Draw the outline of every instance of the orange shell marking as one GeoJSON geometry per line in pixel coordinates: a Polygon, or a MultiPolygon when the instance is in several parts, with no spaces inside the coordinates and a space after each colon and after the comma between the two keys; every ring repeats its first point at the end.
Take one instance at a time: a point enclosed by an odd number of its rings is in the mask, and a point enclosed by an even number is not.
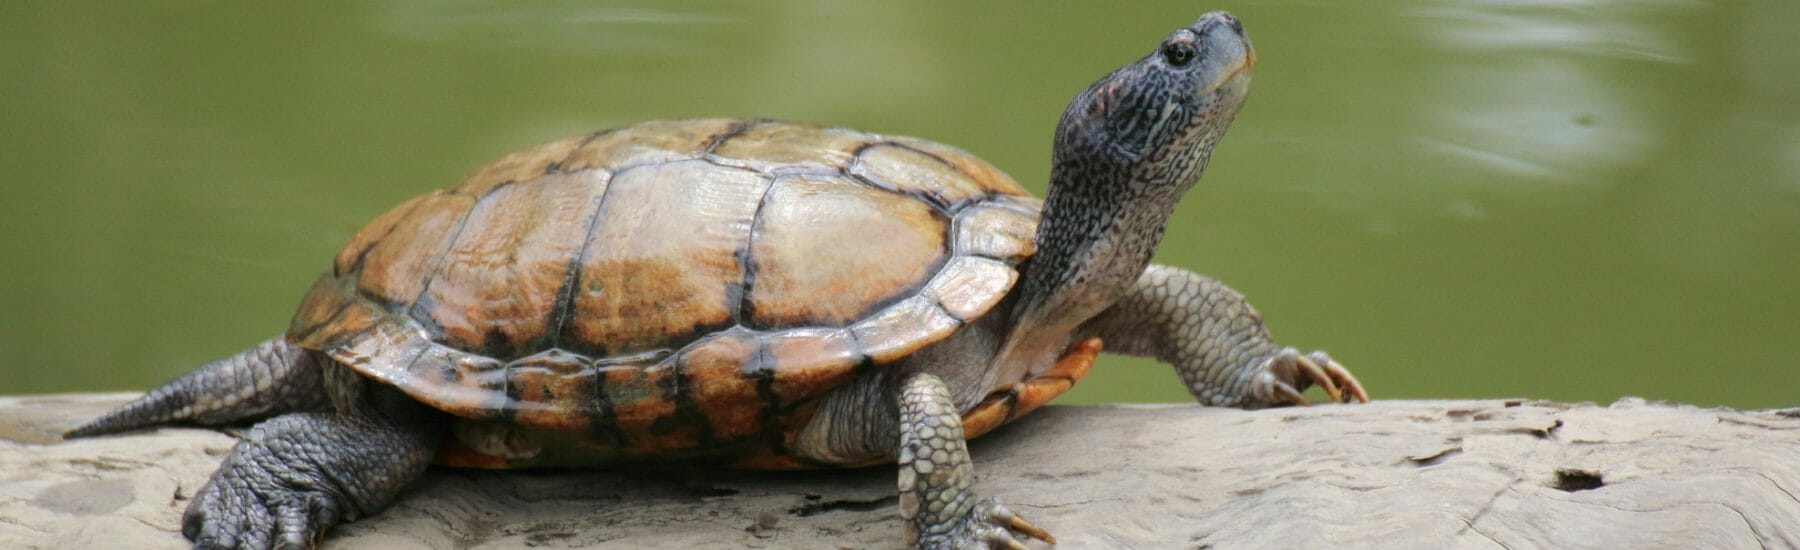
{"type": "Polygon", "coordinates": [[[962,416],[965,439],[972,439],[984,434],[1001,425],[1035,410],[1069,389],[1087,373],[1103,346],[1102,340],[1096,337],[1083,340],[1070,346],[1052,368],[1026,381],[1015,384],[1006,390],[994,393],[962,416]]]}

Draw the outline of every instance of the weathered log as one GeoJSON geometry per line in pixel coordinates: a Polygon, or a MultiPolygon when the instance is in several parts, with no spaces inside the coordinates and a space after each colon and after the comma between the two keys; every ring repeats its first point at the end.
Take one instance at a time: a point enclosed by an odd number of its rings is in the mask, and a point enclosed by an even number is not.
{"type": "MultiPolygon", "coordinates": [[[[1608,406],[1509,401],[1387,401],[1364,405],[1245,411],[1185,406],[1051,407],[973,443],[981,488],[1056,534],[1064,548],[1800,548],[1800,409],[1749,412],[1647,403],[1628,398],[1608,406]]],[[[890,468],[843,472],[767,473],[696,471],[632,472],[497,472],[435,469],[385,512],[332,530],[325,548],[574,547],[607,548],[877,548],[898,546],[901,536],[890,468]]],[[[111,394],[0,398],[0,548],[181,548],[180,513],[234,440],[213,430],[171,429],[63,443],[55,434],[132,396],[111,394]]]]}

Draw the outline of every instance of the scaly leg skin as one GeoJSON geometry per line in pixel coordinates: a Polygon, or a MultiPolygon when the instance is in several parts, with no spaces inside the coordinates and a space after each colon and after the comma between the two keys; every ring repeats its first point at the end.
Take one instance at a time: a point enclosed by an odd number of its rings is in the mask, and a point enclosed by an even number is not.
{"type": "Polygon", "coordinates": [[[226,424],[291,412],[318,410],[326,406],[327,398],[322,386],[322,370],[312,353],[289,344],[279,335],[236,355],[206,364],[97,419],[65,433],[65,439],[95,436],[179,422],[206,425],[226,424]]]}
{"type": "Polygon", "coordinates": [[[1308,404],[1300,394],[1314,383],[1319,384],[1334,402],[1368,401],[1368,395],[1353,375],[1321,351],[1303,355],[1295,349],[1276,345],[1263,326],[1261,317],[1238,293],[1215,280],[1181,269],[1151,264],[1125,298],[1084,326],[1080,334],[1105,339],[1107,351],[1155,358],[1174,365],[1189,390],[1202,404],[1246,408],[1308,404]]]}
{"type": "Polygon", "coordinates": [[[429,466],[443,431],[432,427],[429,413],[421,404],[395,401],[386,407],[337,413],[297,413],[280,416],[258,424],[239,443],[190,504],[183,518],[183,533],[199,548],[313,548],[330,526],[378,511],[429,466]]]}
{"type": "Polygon", "coordinates": [[[1053,537],[1010,511],[995,498],[979,500],[969,489],[974,475],[963,434],[959,412],[950,399],[948,390],[937,377],[919,372],[906,379],[900,391],[901,443],[898,456],[901,516],[908,522],[907,532],[908,544],[921,549],[1027,548],[1014,536],[1014,532],[1053,543],[1053,537]]]}

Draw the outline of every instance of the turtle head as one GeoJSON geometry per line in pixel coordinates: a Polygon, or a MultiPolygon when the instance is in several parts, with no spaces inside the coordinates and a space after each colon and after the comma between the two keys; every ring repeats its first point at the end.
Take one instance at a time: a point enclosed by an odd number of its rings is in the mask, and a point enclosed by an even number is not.
{"type": "Polygon", "coordinates": [[[1225,12],[1211,12],[1171,33],[1148,55],[1101,78],[1076,97],[1063,114],[1056,133],[1050,183],[1038,229],[1037,251],[1025,268],[1022,301],[1015,314],[1022,324],[1043,323],[1023,330],[1051,334],[1095,315],[1121,298],[1149,262],[1177,202],[1203,172],[1215,143],[1222,137],[1244,101],[1256,57],[1239,21],[1225,12]]]}
{"type": "Polygon", "coordinates": [[[1064,113],[1057,131],[1054,171],[1106,170],[1109,174],[1060,174],[1057,183],[1109,187],[1128,184],[1132,189],[1089,189],[1093,192],[1150,193],[1172,201],[1193,184],[1203,169],[1214,144],[1222,136],[1245,99],[1256,56],[1239,20],[1226,12],[1211,12],[1167,35],[1150,54],[1103,77],[1075,98],[1064,113]]]}

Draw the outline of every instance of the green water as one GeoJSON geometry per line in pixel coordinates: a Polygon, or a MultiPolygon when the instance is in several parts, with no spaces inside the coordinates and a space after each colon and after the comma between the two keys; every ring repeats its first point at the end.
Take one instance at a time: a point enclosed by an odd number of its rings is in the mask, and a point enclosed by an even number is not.
{"type": "MultiPolygon", "coordinates": [[[[207,2],[0,2],[0,297],[0,393],[142,389],[283,330],[299,297],[345,239],[373,215],[517,147],[647,118],[734,115],[806,120],[944,140],[983,155],[1041,193],[1052,129],[1066,100],[1099,75],[1149,51],[1166,32],[1208,9],[1230,8],[1244,20],[1261,56],[1249,103],[1203,181],[1181,206],[1158,260],[1214,274],[1248,294],[1285,344],[1326,349],[1353,368],[1378,398],[1521,396],[1607,402],[1624,395],[1751,408],[1800,405],[1800,85],[1800,1],[1611,1],[1171,2],[919,2],[497,3],[393,0],[344,4],[207,2]]],[[[1171,370],[1149,362],[1108,358],[1065,402],[1185,400],[1171,370]]]]}

